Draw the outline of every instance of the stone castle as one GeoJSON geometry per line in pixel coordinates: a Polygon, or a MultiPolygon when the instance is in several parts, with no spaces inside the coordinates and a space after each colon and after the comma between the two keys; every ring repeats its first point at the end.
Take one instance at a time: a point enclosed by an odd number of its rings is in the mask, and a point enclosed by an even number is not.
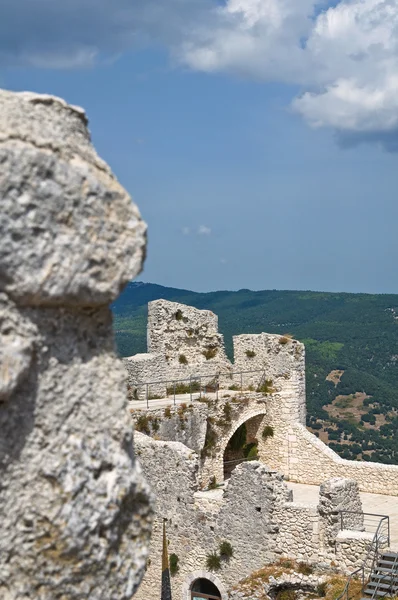
{"type": "Polygon", "coordinates": [[[195,597],[195,582],[203,581],[203,590],[218,590],[218,595],[202,597],[235,598],[233,589],[240,579],[283,556],[316,564],[338,564],[343,571],[360,565],[369,546],[369,533],[362,531],[363,517],[359,492],[398,495],[398,466],[344,460],[306,429],[305,366],[304,345],[289,337],[264,333],[257,335],[238,335],[233,338],[234,362],[230,362],[226,356],[222,335],[218,332],[217,317],[211,312],[163,300],[157,300],[148,304],[148,353],[123,359],[127,370],[131,412],[136,425],[135,444],[143,470],[156,495],[156,515],[147,572],[137,595],[138,600],[159,597],[159,573],[162,522],[166,518],[170,553],[178,557],[178,571],[172,579],[174,597],[179,600],[190,600],[195,597]],[[230,441],[244,423],[246,442],[256,444],[256,461],[232,460],[232,474],[228,468],[226,457],[230,441]],[[320,485],[319,500],[314,504],[296,504],[285,481],[320,485]],[[233,557],[221,562],[221,569],[215,572],[206,568],[208,555],[216,552],[222,542],[227,542],[233,547],[233,557]],[[350,522],[341,527],[340,516],[341,510],[354,512],[350,522]]]}
{"type": "Polygon", "coordinates": [[[149,304],[148,354],[137,355],[122,362],[115,353],[110,305],[143,265],[147,229],[133,201],[92,146],[84,111],[52,96],[0,91],[0,511],[0,598],[6,600],[121,600],[159,600],[161,592],[162,527],[166,524],[174,600],[198,598],[233,600],[244,596],[234,588],[241,578],[282,556],[349,570],[361,563],[373,538],[365,529],[359,491],[398,494],[398,467],[342,460],[305,429],[305,366],[303,345],[289,337],[264,334],[235,336],[233,365],[227,358],[214,313],[160,300],[149,304]],[[321,484],[316,503],[295,503],[287,481],[321,484]],[[231,441],[238,436],[249,454],[243,458],[231,441]],[[130,414],[135,422],[134,443],[130,414]]]}

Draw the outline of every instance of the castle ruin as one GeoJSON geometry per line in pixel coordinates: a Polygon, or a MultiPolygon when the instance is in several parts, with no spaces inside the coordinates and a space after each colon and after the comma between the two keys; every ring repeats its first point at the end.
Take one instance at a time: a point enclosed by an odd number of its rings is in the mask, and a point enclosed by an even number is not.
{"type": "Polygon", "coordinates": [[[178,557],[178,569],[172,579],[174,597],[179,600],[195,598],[239,598],[233,590],[240,579],[283,556],[315,564],[338,564],[340,571],[348,571],[363,562],[372,539],[363,526],[363,514],[359,492],[398,495],[398,466],[343,460],[306,429],[305,370],[305,347],[291,337],[264,333],[257,335],[238,335],[233,338],[234,361],[227,358],[215,314],[162,299],[148,304],[148,353],[124,359],[128,375],[131,414],[136,425],[136,447],[142,467],[157,496],[155,521],[147,572],[137,596],[138,600],[159,597],[158,571],[160,558],[162,524],[166,518],[170,553],[178,557]],[[320,486],[318,502],[303,504],[295,502],[287,485],[289,481],[320,486]],[[255,460],[246,460],[231,448],[231,441],[243,427],[246,447],[255,446],[255,460]],[[209,555],[214,554],[224,541],[232,546],[233,556],[222,561],[216,572],[206,567],[209,555]],[[346,518],[342,527],[340,517],[344,512],[346,518]]]}

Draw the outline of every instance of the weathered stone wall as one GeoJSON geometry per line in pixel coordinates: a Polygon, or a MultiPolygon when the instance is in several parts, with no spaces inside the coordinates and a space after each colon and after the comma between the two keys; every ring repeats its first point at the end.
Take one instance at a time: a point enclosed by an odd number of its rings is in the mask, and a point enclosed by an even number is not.
{"type": "Polygon", "coordinates": [[[360,491],[381,494],[398,495],[398,466],[347,460],[343,459],[300,424],[296,424],[287,431],[283,439],[286,459],[281,470],[293,481],[310,484],[319,485],[328,478],[337,477],[343,477],[354,479],[358,484],[360,491]]]}
{"type": "Polygon", "coordinates": [[[341,529],[359,530],[363,530],[364,519],[363,514],[362,503],[360,499],[358,485],[356,481],[337,477],[326,481],[320,486],[319,501],[319,513],[322,519],[322,529],[321,533],[322,543],[325,548],[329,548],[333,546],[334,541],[341,529]]]}
{"type": "MultiPolygon", "coordinates": [[[[294,398],[295,407],[289,406],[289,415],[292,420],[305,424],[306,410],[305,381],[305,350],[304,345],[294,339],[274,334],[262,333],[257,335],[246,334],[233,337],[234,353],[234,371],[264,371],[263,377],[275,384],[287,396],[294,398]]],[[[255,373],[244,373],[243,378],[245,385],[258,385],[259,375],[255,373]]]]}
{"type": "Polygon", "coordinates": [[[208,406],[203,403],[197,403],[194,405],[170,405],[164,408],[145,410],[138,410],[134,409],[134,402],[130,402],[132,418],[138,430],[159,440],[180,442],[189,448],[200,454],[204,446],[207,427],[208,406]],[[144,419],[144,426],[148,428],[147,431],[143,431],[143,424],[142,419],[144,419]]]}
{"type": "Polygon", "coordinates": [[[335,543],[335,560],[342,571],[349,574],[363,565],[367,555],[374,536],[374,534],[369,532],[363,532],[344,530],[338,533],[335,543]]]}
{"type": "Polygon", "coordinates": [[[148,317],[147,336],[148,352],[160,353],[164,355],[167,363],[167,370],[169,379],[185,379],[191,376],[206,375],[212,375],[219,371],[227,371],[231,369],[231,364],[225,353],[223,336],[218,332],[218,318],[213,312],[206,310],[199,310],[193,307],[163,300],[156,300],[148,304],[148,317]]]}
{"type": "Polygon", "coordinates": [[[166,398],[167,387],[166,382],[167,375],[166,362],[163,354],[157,353],[142,353],[123,359],[123,362],[128,374],[128,390],[130,400],[136,400],[151,399],[155,397],[166,398]]]}
{"type": "Polygon", "coordinates": [[[115,355],[109,302],[113,301],[126,283],[139,272],[145,249],[145,226],[135,205],[91,145],[84,112],[54,97],[0,91],[0,357],[0,513],[0,597],[5,600],[27,599],[50,600],[57,598],[101,600],[112,598],[130,600],[144,571],[151,520],[150,493],[133,455],[131,426],[127,419],[125,369],[115,355]]]}
{"type": "Polygon", "coordinates": [[[279,507],[278,514],[278,521],[280,524],[277,542],[277,547],[280,553],[306,562],[318,561],[320,557],[320,539],[319,535],[320,527],[320,518],[317,506],[293,502],[286,502],[279,507]]]}
{"type": "MultiPolygon", "coordinates": [[[[172,577],[173,597],[190,600],[189,586],[198,576],[214,580],[220,591],[227,597],[226,591],[244,577],[283,556],[315,563],[330,564],[335,557],[337,531],[332,523],[323,503],[323,513],[317,505],[305,505],[292,502],[292,492],[287,488],[282,476],[256,461],[241,464],[234,470],[225,489],[199,491],[199,474],[200,460],[197,454],[180,443],[153,440],[148,436],[136,433],[137,452],[148,480],[153,481],[157,498],[156,519],[148,568],[142,585],[137,595],[137,600],[159,597],[162,541],[162,519],[166,517],[169,554],[176,553],[179,560],[179,572],[172,577]],[[228,541],[233,547],[233,558],[221,560],[221,570],[214,574],[207,572],[206,561],[209,553],[218,552],[221,541],[228,541]],[[321,534],[327,530],[329,535],[321,534]]],[[[343,508],[347,510],[359,505],[358,490],[351,481],[337,480],[326,484],[323,493],[333,511],[343,508]]],[[[341,551],[341,561],[350,556],[349,540],[341,551]]],[[[353,552],[356,552],[357,544],[354,533],[353,552]]]]}

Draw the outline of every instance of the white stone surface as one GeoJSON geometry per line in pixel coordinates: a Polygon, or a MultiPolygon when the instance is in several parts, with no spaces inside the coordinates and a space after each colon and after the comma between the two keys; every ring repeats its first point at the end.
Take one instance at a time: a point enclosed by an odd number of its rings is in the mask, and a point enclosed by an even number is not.
{"type": "Polygon", "coordinates": [[[0,599],[5,600],[82,600],[129,600],[140,582],[145,566],[151,522],[151,494],[134,457],[131,426],[126,415],[126,374],[115,353],[109,302],[114,300],[126,282],[139,272],[145,249],[145,227],[134,204],[92,147],[84,112],[50,96],[0,91],[0,360],[0,599]]]}

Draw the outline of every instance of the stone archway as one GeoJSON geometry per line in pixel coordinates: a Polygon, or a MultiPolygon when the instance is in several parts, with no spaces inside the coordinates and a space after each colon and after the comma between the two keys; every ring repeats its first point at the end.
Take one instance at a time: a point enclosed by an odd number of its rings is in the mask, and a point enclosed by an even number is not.
{"type": "MultiPolygon", "coordinates": [[[[186,579],[183,585],[182,590],[182,600],[192,600],[192,595],[194,584],[199,580],[203,580],[208,582],[218,590],[220,600],[228,600],[228,594],[225,586],[221,580],[216,576],[212,573],[205,571],[200,571],[192,572],[186,579]]],[[[205,599],[207,594],[202,594],[205,599]]],[[[211,598],[211,595],[207,595],[211,598]]]]}
{"type": "Polygon", "coordinates": [[[262,440],[262,431],[267,417],[263,413],[250,418],[240,425],[231,436],[225,447],[223,455],[223,465],[224,481],[228,479],[236,467],[243,462],[256,459],[261,460],[262,440]]]}
{"type": "MultiPolygon", "coordinates": [[[[235,412],[234,416],[231,421],[227,423],[222,418],[222,413],[220,409],[220,416],[212,415],[210,428],[213,444],[211,451],[203,455],[203,461],[201,465],[201,485],[206,488],[215,478],[216,484],[224,483],[224,456],[226,448],[231,438],[242,424],[249,422],[250,436],[258,440],[258,452],[259,460],[267,464],[272,453],[272,441],[263,439],[262,432],[265,426],[269,424],[269,418],[266,401],[253,398],[253,403],[251,403],[251,399],[247,399],[242,411],[239,413],[235,412]],[[219,424],[221,420],[223,424],[219,424]]],[[[206,440],[208,435],[206,431],[206,440]]],[[[209,422],[207,426],[209,429],[209,422]]]]}

